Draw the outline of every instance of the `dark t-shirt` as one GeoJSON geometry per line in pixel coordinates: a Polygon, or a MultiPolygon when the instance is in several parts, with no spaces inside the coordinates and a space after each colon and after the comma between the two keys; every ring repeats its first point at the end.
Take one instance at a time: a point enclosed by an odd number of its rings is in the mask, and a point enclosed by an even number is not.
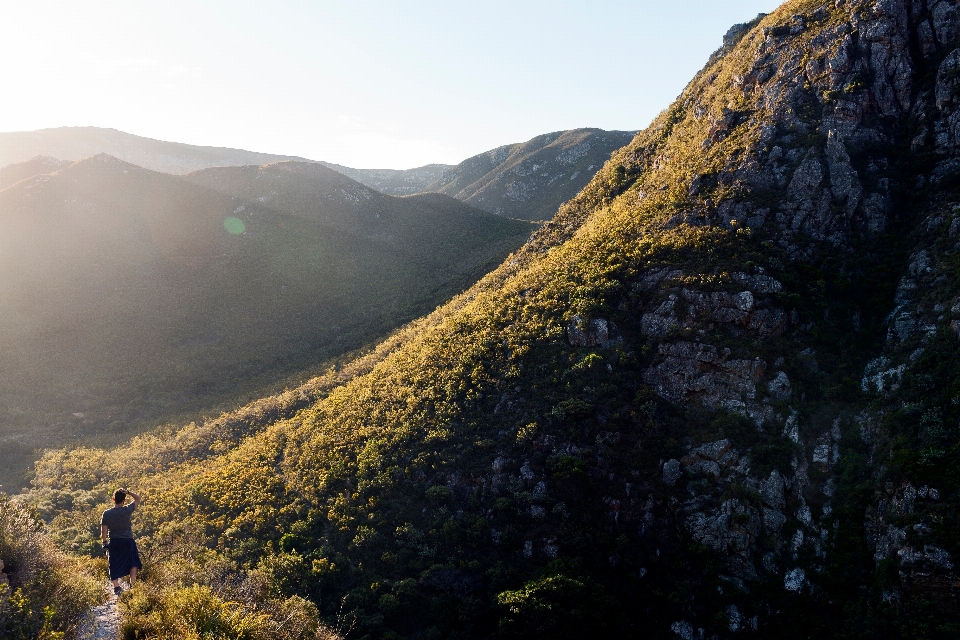
{"type": "Polygon", "coordinates": [[[131,519],[132,514],[136,507],[134,502],[124,506],[115,506],[105,511],[102,516],[101,525],[106,525],[111,539],[120,538],[133,538],[131,519]]]}

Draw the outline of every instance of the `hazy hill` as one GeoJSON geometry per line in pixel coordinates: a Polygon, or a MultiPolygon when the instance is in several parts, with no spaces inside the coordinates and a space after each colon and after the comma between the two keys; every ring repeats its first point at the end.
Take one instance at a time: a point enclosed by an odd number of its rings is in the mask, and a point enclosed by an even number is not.
{"type": "Polygon", "coordinates": [[[437,181],[427,186],[427,190],[448,194],[472,205],[504,216],[532,220],[550,219],[559,206],[577,194],[591,179],[613,152],[627,144],[636,132],[607,131],[596,129],[577,129],[540,135],[524,143],[501,147],[470,158],[448,171],[437,181]]]}
{"type": "MultiPolygon", "coordinates": [[[[433,164],[409,170],[354,169],[326,162],[317,163],[387,195],[402,196],[426,192],[439,192],[498,215],[527,220],[549,219],[558,206],[581,190],[611,153],[629,142],[634,133],[593,129],[577,129],[542,135],[523,143],[501,147],[468,159],[458,165],[433,164]]],[[[0,168],[17,165],[4,173],[27,177],[29,172],[48,173],[53,165],[44,165],[36,160],[40,156],[65,162],[104,153],[145,168],[178,175],[220,166],[255,166],[282,161],[310,162],[302,159],[233,149],[206,147],[154,140],[110,129],[91,127],[63,127],[36,131],[0,133],[0,168]]],[[[5,175],[3,186],[13,184],[5,175]]]]}
{"type": "Polygon", "coordinates": [[[636,132],[607,131],[596,129],[577,129],[540,135],[524,143],[503,146],[470,158],[455,166],[433,165],[403,171],[353,169],[330,164],[325,165],[386,194],[405,195],[420,192],[437,192],[447,194],[482,209],[507,217],[531,220],[549,220],[561,204],[570,199],[584,187],[612,153],[629,142],[636,132]]]}
{"type": "Polygon", "coordinates": [[[410,195],[426,191],[428,186],[442,178],[444,173],[454,168],[454,165],[432,164],[408,170],[374,169],[356,169],[326,162],[319,163],[383,193],[398,196],[410,195]]]}
{"type": "Polygon", "coordinates": [[[300,162],[234,169],[236,198],[182,178],[143,169],[101,154],[48,175],[39,175],[0,191],[0,407],[4,485],[25,467],[34,449],[74,440],[113,439],[166,419],[239,398],[360,344],[427,310],[469,284],[529,236],[530,225],[496,217],[443,196],[400,199],[381,195],[326,168],[300,162]],[[267,199],[253,186],[269,183],[267,199]]]}
{"type": "MultiPolygon", "coordinates": [[[[397,334],[361,363],[326,376],[306,409],[255,412],[255,405],[213,424],[155,436],[114,454],[84,450],[54,452],[39,464],[36,498],[66,545],[96,548],[83,524],[97,517],[89,502],[129,478],[149,496],[137,523],[160,560],[159,579],[134,626],[201,580],[223,601],[237,601],[262,579],[278,594],[311,598],[330,623],[369,637],[954,638],[960,629],[957,564],[960,554],[960,302],[960,134],[960,18],[954,2],[914,0],[855,0],[833,3],[792,0],[768,16],[732,30],[721,49],[661,116],[624,148],[518,252],[461,296],[397,334]],[[67,518],[57,504],[75,504],[67,518]]],[[[263,407],[291,407],[291,398],[263,400],[263,407]]]]}
{"type": "Polygon", "coordinates": [[[46,156],[35,156],[29,160],[0,167],[0,191],[22,180],[38,175],[52,173],[73,163],[46,156]]]}
{"type": "Polygon", "coordinates": [[[25,132],[0,132],[0,167],[16,163],[23,163],[37,156],[46,156],[64,160],[74,161],[104,153],[144,168],[172,174],[181,174],[207,167],[262,164],[286,160],[302,160],[298,158],[226,148],[200,146],[162,141],[138,136],[113,129],[93,127],[61,127],[25,132]]]}

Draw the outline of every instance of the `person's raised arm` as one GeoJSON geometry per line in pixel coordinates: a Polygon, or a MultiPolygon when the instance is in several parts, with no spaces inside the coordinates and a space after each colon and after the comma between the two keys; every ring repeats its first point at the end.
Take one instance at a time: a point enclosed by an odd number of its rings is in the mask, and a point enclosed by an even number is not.
{"type": "Polygon", "coordinates": [[[140,495],[128,489],[124,488],[123,491],[127,494],[133,497],[133,503],[135,507],[138,507],[140,503],[141,497],[140,495]]]}

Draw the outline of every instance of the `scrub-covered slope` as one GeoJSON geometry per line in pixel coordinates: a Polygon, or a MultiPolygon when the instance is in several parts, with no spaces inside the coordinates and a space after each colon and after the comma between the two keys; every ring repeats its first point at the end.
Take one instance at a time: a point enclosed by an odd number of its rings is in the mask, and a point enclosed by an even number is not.
{"type": "Polygon", "coordinates": [[[628,143],[634,137],[634,132],[576,129],[540,135],[524,143],[503,146],[467,159],[444,173],[438,180],[427,186],[425,190],[448,194],[471,205],[508,217],[532,220],[545,220],[551,218],[559,206],[577,194],[591,179],[613,152],[628,143]]]}
{"type": "MultiPolygon", "coordinates": [[[[147,441],[112,459],[94,451],[59,452],[38,463],[37,484],[46,514],[59,502],[103,494],[119,478],[137,482],[148,496],[140,523],[158,549],[176,539],[172,521],[216,553],[197,561],[259,568],[281,592],[311,598],[329,621],[352,619],[353,633],[382,637],[655,637],[880,638],[955,637],[959,628],[960,479],[952,462],[960,452],[960,314],[957,254],[960,231],[960,135],[954,125],[960,114],[960,20],[955,2],[914,0],[792,1],[755,23],[731,30],[725,45],[668,110],[607,162],[598,175],[516,254],[463,295],[396,335],[370,362],[294,417],[259,424],[251,437],[222,439],[221,453],[140,476],[131,456],[149,458],[161,442],[147,441]]],[[[64,540],[87,544],[70,524],[88,517],[80,507],[56,521],[64,540]]]]}
{"type": "Polygon", "coordinates": [[[531,220],[545,220],[551,218],[559,206],[577,194],[591,179],[613,152],[628,143],[635,132],[576,129],[540,135],[523,143],[502,146],[469,158],[456,165],[431,165],[409,170],[381,170],[353,169],[327,163],[322,164],[384,193],[395,195],[406,195],[429,192],[443,193],[476,207],[507,217],[531,220]]]}
{"type": "Polygon", "coordinates": [[[379,337],[471,284],[529,236],[530,224],[499,218],[444,196],[399,199],[383,195],[318,165],[294,163],[227,169],[258,184],[270,183],[267,191],[237,190],[222,177],[224,193],[193,182],[197,174],[181,177],[150,171],[102,154],[0,190],[0,484],[9,488],[28,467],[37,448],[116,440],[150,426],[226,402],[231,406],[268,386],[379,337]]]}
{"type": "Polygon", "coordinates": [[[383,169],[356,169],[323,161],[319,163],[385,194],[400,196],[417,194],[426,190],[427,186],[440,179],[445,172],[451,170],[455,165],[432,164],[405,170],[383,169]]]}

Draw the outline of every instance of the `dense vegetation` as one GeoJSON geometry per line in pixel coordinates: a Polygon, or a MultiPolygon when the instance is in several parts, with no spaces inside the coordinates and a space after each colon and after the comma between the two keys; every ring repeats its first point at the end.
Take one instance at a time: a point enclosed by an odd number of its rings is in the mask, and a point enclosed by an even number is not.
{"type": "MultiPolygon", "coordinates": [[[[949,638],[960,632],[953,560],[960,551],[960,477],[949,462],[960,453],[960,374],[959,181],[942,171],[941,156],[925,149],[917,120],[879,114],[886,98],[852,65],[832,79],[823,63],[853,31],[893,40],[889,3],[796,1],[736,31],[669,110],[609,160],[595,178],[520,250],[462,295],[398,332],[364,358],[294,391],[202,425],[142,437],[121,450],[76,449],[48,452],[37,464],[32,499],[64,548],[90,553],[98,510],[116,484],[131,484],[146,496],[136,524],[147,553],[147,586],[126,596],[128,634],[150,632],[140,621],[173,609],[187,590],[206,598],[211,584],[264,584],[267,602],[311,602],[327,625],[352,637],[409,638],[567,637],[637,635],[652,637],[949,638]],[[821,127],[839,99],[820,85],[839,81],[872,133],[842,141],[821,127]],[[882,217],[849,194],[886,203],[882,217]]],[[[947,49],[913,58],[918,95],[929,95],[947,49]]],[[[258,604],[244,601],[242,615],[255,615],[258,604]]]]}
{"type": "Polygon", "coordinates": [[[10,576],[9,591],[6,586],[0,583],[0,636],[14,640],[58,640],[68,633],[75,632],[88,606],[96,602],[100,594],[99,584],[90,575],[95,563],[68,558],[59,550],[48,536],[41,520],[25,506],[0,493],[0,558],[3,562],[2,571],[10,576]]]}
{"type": "Polygon", "coordinates": [[[160,422],[174,421],[264,395],[297,375],[302,379],[327,367],[323,363],[379,337],[465,288],[527,238],[532,228],[528,223],[500,218],[439,195],[396,198],[381,195],[317,164],[289,163],[235,169],[233,181],[218,175],[225,194],[202,186],[203,172],[183,178],[148,171],[102,155],[23,181],[0,192],[0,433],[0,485],[17,487],[37,448],[74,443],[115,443],[160,422]]]}

